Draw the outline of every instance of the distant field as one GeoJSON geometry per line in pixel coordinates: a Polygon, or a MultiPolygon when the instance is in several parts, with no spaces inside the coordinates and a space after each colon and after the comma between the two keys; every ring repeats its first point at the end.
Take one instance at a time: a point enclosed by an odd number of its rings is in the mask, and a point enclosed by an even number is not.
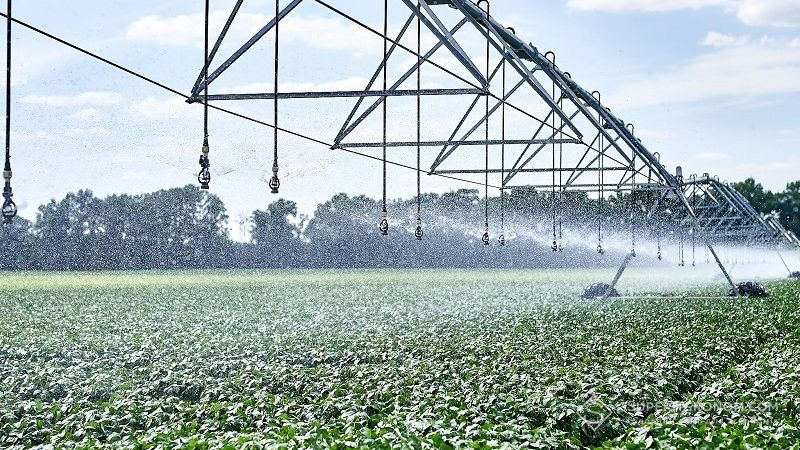
{"type": "Polygon", "coordinates": [[[149,272],[80,274],[0,273],[0,447],[23,448],[51,444],[57,448],[125,447],[130,448],[585,448],[649,448],[655,440],[664,448],[800,448],[800,283],[776,282],[768,284],[774,295],[768,299],[685,299],[681,293],[723,294],[725,286],[709,284],[709,276],[674,282],[687,271],[630,271],[619,288],[626,294],[659,294],[670,289],[679,296],[653,299],[579,300],[580,290],[593,281],[609,281],[610,271],[273,271],[149,272]]]}

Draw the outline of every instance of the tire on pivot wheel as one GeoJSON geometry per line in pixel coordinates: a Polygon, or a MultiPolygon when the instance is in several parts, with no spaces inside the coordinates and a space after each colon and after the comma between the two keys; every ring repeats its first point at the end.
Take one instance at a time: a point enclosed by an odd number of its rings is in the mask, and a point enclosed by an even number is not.
{"type": "MultiPolygon", "coordinates": [[[[760,298],[764,298],[769,297],[769,292],[759,283],[751,281],[748,281],[737,284],[737,289],[740,296],[745,297],[760,298]]],[[[733,289],[732,289],[728,295],[732,297],[736,296],[736,294],[733,289]]]]}
{"type": "Polygon", "coordinates": [[[581,297],[584,299],[593,299],[602,297],[606,296],[607,291],[608,293],[608,297],[620,297],[619,292],[606,283],[596,283],[587,287],[583,292],[581,297]]]}

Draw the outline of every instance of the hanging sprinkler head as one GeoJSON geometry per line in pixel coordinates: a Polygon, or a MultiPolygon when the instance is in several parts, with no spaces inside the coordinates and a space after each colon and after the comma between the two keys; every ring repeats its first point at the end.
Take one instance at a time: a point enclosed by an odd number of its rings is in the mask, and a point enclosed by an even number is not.
{"type": "Polygon", "coordinates": [[[598,254],[603,255],[604,255],[606,251],[604,247],[603,246],[602,242],[603,241],[599,242],[597,246],[597,250],[598,254]]]}
{"type": "Polygon", "coordinates": [[[559,247],[557,242],[558,241],[554,240],[551,245],[551,248],[552,252],[557,252],[559,247]]]}
{"type": "Polygon", "coordinates": [[[421,241],[423,238],[424,234],[422,226],[421,218],[417,218],[415,230],[414,234],[417,240],[421,241]]]}
{"type": "Polygon", "coordinates": [[[485,232],[483,235],[481,240],[482,240],[484,246],[487,247],[490,245],[490,240],[489,231],[487,228],[485,232]]]}
{"type": "Polygon", "coordinates": [[[5,181],[5,185],[3,191],[4,202],[2,208],[3,224],[11,224],[13,219],[17,214],[17,208],[12,198],[13,197],[13,193],[10,181],[13,173],[9,170],[4,170],[3,175],[5,181]]]}
{"type": "Polygon", "coordinates": [[[630,250],[630,254],[632,257],[636,257],[637,255],[636,250],[635,248],[631,248],[630,250]]]}
{"type": "Polygon", "coordinates": [[[501,232],[501,233],[498,238],[498,242],[500,246],[505,246],[506,244],[506,239],[504,233],[501,232]]]}
{"type": "Polygon", "coordinates": [[[565,249],[565,245],[560,241],[558,244],[558,251],[563,253],[564,249],[565,249]]]}
{"type": "Polygon", "coordinates": [[[382,219],[379,224],[379,230],[381,235],[384,236],[388,236],[389,230],[389,225],[388,221],[387,212],[385,211],[384,210],[382,219]]]}
{"type": "Polygon", "coordinates": [[[279,168],[276,160],[272,167],[272,172],[273,174],[268,184],[271,190],[271,194],[278,194],[280,186],[280,181],[278,177],[278,172],[279,168]]]}
{"type": "Polygon", "coordinates": [[[197,177],[201,189],[205,190],[209,189],[209,184],[211,180],[210,168],[209,151],[209,146],[208,139],[206,136],[204,139],[200,157],[199,162],[201,169],[197,177]]]}

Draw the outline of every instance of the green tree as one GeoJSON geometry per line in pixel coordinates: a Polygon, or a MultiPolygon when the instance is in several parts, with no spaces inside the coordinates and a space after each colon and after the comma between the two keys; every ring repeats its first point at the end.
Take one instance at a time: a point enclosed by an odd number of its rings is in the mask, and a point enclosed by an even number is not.
{"type": "Polygon", "coordinates": [[[302,230],[305,219],[299,216],[296,202],[280,199],[269,205],[266,211],[255,210],[250,219],[252,224],[251,231],[252,240],[255,246],[259,265],[278,266],[282,267],[295,266],[303,259],[301,254],[302,246],[302,230]]]}
{"type": "Polygon", "coordinates": [[[34,239],[31,233],[31,222],[21,217],[17,217],[10,225],[0,225],[0,270],[8,270],[35,269],[33,250],[34,246],[34,239]]]}

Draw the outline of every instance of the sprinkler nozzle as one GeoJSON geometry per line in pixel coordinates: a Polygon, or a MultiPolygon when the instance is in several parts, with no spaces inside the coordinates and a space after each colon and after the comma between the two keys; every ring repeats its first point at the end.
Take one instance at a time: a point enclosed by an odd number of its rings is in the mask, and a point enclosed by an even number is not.
{"type": "Polygon", "coordinates": [[[389,225],[388,220],[385,213],[384,212],[384,216],[382,219],[379,224],[379,230],[381,235],[384,236],[388,236],[389,229],[389,225]]]}
{"type": "Polygon", "coordinates": [[[207,138],[204,140],[199,161],[201,169],[197,177],[201,189],[205,190],[209,189],[209,185],[211,180],[210,168],[209,151],[209,146],[207,138]]]}
{"type": "Polygon", "coordinates": [[[273,174],[268,184],[271,190],[271,194],[278,194],[280,186],[280,181],[278,177],[278,172],[279,168],[276,162],[272,167],[272,172],[273,174]]]}
{"type": "Polygon", "coordinates": [[[3,192],[4,201],[2,206],[2,210],[3,224],[11,224],[13,219],[17,214],[17,209],[16,205],[12,199],[13,194],[10,182],[10,171],[8,171],[9,176],[6,179],[5,186],[3,192]]]}

